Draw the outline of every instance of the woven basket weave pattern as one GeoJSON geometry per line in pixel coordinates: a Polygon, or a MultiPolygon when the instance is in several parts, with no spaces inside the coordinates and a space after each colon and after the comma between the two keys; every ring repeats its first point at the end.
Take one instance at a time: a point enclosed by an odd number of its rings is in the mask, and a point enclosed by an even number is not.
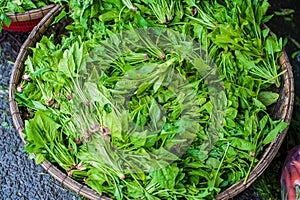
{"type": "Polygon", "coordinates": [[[43,17],[55,7],[55,4],[52,4],[41,8],[35,9],[21,13],[6,13],[6,14],[9,18],[11,21],[11,23],[9,27],[8,27],[5,25],[3,25],[3,29],[6,30],[16,32],[29,32],[40,22],[43,17]]]}
{"type": "MultiPolygon", "coordinates": [[[[20,52],[15,63],[11,78],[9,95],[10,108],[15,127],[16,127],[22,139],[23,139],[22,130],[25,128],[19,112],[18,106],[14,98],[14,94],[17,86],[22,75],[25,60],[30,53],[30,47],[33,47],[45,32],[52,22],[55,16],[59,14],[62,9],[60,6],[55,6],[41,21],[33,30],[21,48],[20,52]]],[[[275,113],[275,117],[281,119],[286,122],[290,122],[291,120],[294,97],[294,86],[292,69],[285,52],[283,51],[279,61],[284,72],[282,81],[283,85],[280,91],[280,100],[273,106],[275,113]]],[[[218,199],[230,199],[248,187],[261,175],[271,162],[275,156],[287,132],[287,128],[283,133],[279,134],[273,142],[268,147],[265,151],[256,167],[251,172],[245,184],[243,179],[218,195],[215,197],[218,199]]],[[[110,198],[97,194],[95,191],[79,183],[62,173],[59,169],[48,161],[45,161],[41,164],[47,172],[60,182],[61,182],[65,185],[79,194],[91,199],[98,199],[109,200],[110,198]]]]}

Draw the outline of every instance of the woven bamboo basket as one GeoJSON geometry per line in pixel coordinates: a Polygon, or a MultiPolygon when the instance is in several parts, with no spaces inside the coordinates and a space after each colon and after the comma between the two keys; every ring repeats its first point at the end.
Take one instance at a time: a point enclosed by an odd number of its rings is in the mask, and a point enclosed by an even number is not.
{"type": "Polygon", "coordinates": [[[50,4],[52,5],[45,6],[41,8],[35,9],[30,10],[23,13],[6,13],[6,14],[11,21],[11,23],[9,27],[8,27],[5,25],[3,25],[3,29],[6,30],[14,32],[29,32],[40,22],[43,17],[55,7],[55,4],[50,4]]]}
{"type": "MultiPolygon", "coordinates": [[[[23,45],[16,60],[11,77],[10,82],[9,97],[10,109],[14,124],[20,136],[25,143],[23,135],[24,124],[20,114],[18,106],[15,100],[15,95],[16,88],[21,78],[25,60],[31,52],[30,48],[33,47],[49,27],[56,15],[60,13],[63,8],[57,5],[52,8],[52,9],[40,22],[33,30],[23,45]]],[[[280,64],[284,73],[282,77],[282,86],[279,92],[280,94],[280,98],[277,103],[270,108],[270,111],[274,119],[281,119],[285,122],[291,122],[294,98],[294,83],[292,69],[285,51],[283,51],[280,60],[280,64]]],[[[277,153],[287,133],[287,129],[286,129],[274,139],[274,141],[266,148],[257,165],[251,172],[247,180],[241,180],[216,196],[216,199],[229,199],[237,195],[248,187],[260,176],[269,165],[277,153]]],[[[98,193],[84,185],[74,180],[61,171],[54,165],[48,161],[44,161],[41,165],[45,170],[57,180],[72,190],[85,197],[94,200],[109,200],[109,198],[98,194],[98,193]]]]}

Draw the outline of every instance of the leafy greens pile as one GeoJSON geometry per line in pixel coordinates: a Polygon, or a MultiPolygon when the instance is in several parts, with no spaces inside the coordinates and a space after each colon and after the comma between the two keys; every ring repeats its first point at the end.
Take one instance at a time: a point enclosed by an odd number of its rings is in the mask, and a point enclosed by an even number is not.
{"type": "Polygon", "coordinates": [[[269,5],[266,0],[225,1],[169,0],[100,0],[72,0],[68,3],[71,9],[68,14],[74,21],[68,26],[69,36],[64,36],[60,44],[54,44],[54,35],[48,37],[44,36],[33,50],[33,54],[28,57],[22,80],[17,88],[16,99],[23,112],[25,123],[24,137],[28,144],[25,148],[26,152],[36,154],[36,162],[41,163],[46,159],[56,164],[72,178],[91,187],[99,193],[118,199],[210,199],[233,184],[248,176],[251,170],[258,162],[262,149],[287,127],[286,123],[271,119],[266,108],[276,102],[279,95],[271,90],[272,87],[280,87],[280,68],[278,61],[284,41],[271,34],[268,28],[261,28],[271,17],[265,15],[269,5]],[[194,41],[202,47],[195,52],[207,51],[207,56],[192,63],[188,62],[189,51],[183,56],[184,49],[169,48],[164,41],[169,41],[173,45],[184,44],[194,41]],[[219,74],[218,79],[213,81],[222,83],[221,92],[217,91],[214,99],[208,82],[204,76],[217,73],[211,66],[204,62],[208,56],[213,61],[219,74]],[[222,118],[218,118],[216,123],[222,126],[212,138],[207,134],[215,117],[214,109],[220,105],[222,118]],[[154,38],[142,30],[152,27],[158,28],[158,36],[154,38]],[[185,36],[192,38],[187,40],[185,36]]]}

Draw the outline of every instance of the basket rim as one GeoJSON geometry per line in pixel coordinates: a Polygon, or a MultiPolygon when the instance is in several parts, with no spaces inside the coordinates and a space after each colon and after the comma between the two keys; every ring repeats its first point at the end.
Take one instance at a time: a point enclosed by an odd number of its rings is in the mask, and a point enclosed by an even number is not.
{"type": "MultiPolygon", "coordinates": [[[[15,95],[14,94],[20,78],[21,72],[24,66],[24,62],[29,52],[28,51],[39,39],[51,23],[55,16],[59,14],[64,7],[56,4],[51,10],[32,31],[22,46],[14,65],[10,80],[9,91],[9,99],[10,109],[14,125],[24,143],[24,137],[22,132],[24,129],[24,125],[20,115],[17,103],[14,99],[15,95]]],[[[284,131],[275,138],[265,151],[256,166],[252,169],[248,178],[245,184],[243,179],[226,189],[226,190],[215,196],[216,199],[229,199],[237,195],[251,185],[264,171],[269,165],[275,156],[285,137],[288,130],[288,126],[284,131]]],[[[94,199],[105,200],[110,200],[110,198],[99,194],[93,190],[69,177],[54,165],[48,161],[44,161],[41,165],[47,172],[57,180],[72,190],[85,197],[94,200],[94,199]]],[[[281,116],[281,119],[285,122],[291,122],[294,100],[294,82],[292,68],[284,48],[279,60],[281,66],[284,71],[283,78],[284,76],[284,83],[283,87],[287,89],[287,93],[283,100],[284,104],[284,112],[281,116]]]]}
{"type": "Polygon", "coordinates": [[[7,12],[6,14],[12,22],[21,22],[33,20],[38,19],[44,18],[43,17],[57,5],[55,4],[50,4],[48,5],[43,7],[30,10],[23,12],[11,13],[13,12],[7,12]]]}

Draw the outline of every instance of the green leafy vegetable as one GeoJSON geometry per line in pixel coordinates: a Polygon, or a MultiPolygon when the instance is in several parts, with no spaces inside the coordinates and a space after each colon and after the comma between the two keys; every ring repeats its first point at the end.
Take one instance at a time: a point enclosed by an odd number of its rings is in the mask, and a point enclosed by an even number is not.
{"type": "Polygon", "coordinates": [[[57,164],[71,177],[88,185],[99,193],[118,199],[212,199],[216,195],[242,179],[246,181],[252,169],[259,161],[261,150],[273,141],[289,125],[279,120],[273,120],[267,109],[281,97],[272,88],[280,87],[281,74],[278,59],[282,50],[282,40],[271,34],[269,29],[261,30],[262,24],[271,17],[265,15],[270,4],[265,0],[259,1],[235,1],[161,0],[157,1],[123,0],[71,0],[68,4],[71,9],[68,13],[63,12],[57,19],[68,15],[74,20],[67,28],[69,34],[62,37],[61,44],[55,44],[53,35],[49,37],[44,36],[32,50],[33,52],[27,59],[24,72],[27,76],[21,81],[15,98],[26,117],[24,135],[28,144],[24,149],[29,153],[35,153],[37,163],[41,163],[46,159],[57,164]]]}

